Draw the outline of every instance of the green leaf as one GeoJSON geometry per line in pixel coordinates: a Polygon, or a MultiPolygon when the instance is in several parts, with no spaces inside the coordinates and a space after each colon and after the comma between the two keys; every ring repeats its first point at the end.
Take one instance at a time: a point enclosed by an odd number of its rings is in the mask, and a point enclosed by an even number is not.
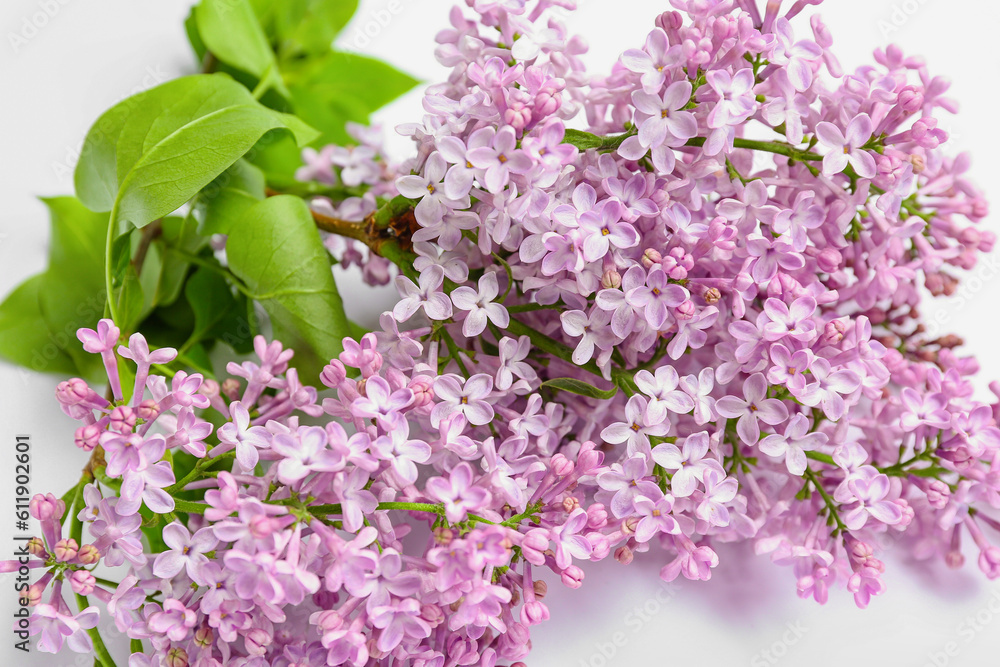
{"type": "Polygon", "coordinates": [[[316,132],[293,116],[276,112],[259,104],[244,87],[223,74],[183,76],[125,100],[103,114],[88,132],[75,173],[76,192],[85,206],[95,211],[117,210],[116,220],[127,219],[140,227],[175,210],[240,158],[267,132],[278,129],[289,130],[301,146],[316,138],[316,132]]]}
{"type": "Polygon", "coordinates": [[[358,9],[358,0],[285,0],[280,3],[274,3],[275,7],[273,21],[280,52],[283,57],[302,54],[313,54],[324,53],[330,49],[334,40],[358,9]]]}
{"type": "Polygon", "coordinates": [[[50,333],[55,340],[66,341],[61,344],[73,359],[81,376],[91,377],[101,366],[99,357],[84,351],[75,334],[80,327],[94,328],[104,312],[104,239],[107,226],[107,215],[91,212],[72,196],[41,199],[50,212],[51,232],[48,261],[49,266],[40,284],[39,307],[50,333]]]}
{"type": "Polygon", "coordinates": [[[196,7],[192,7],[184,23],[185,30],[188,40],[197,59],[200,62],[204,61],[207,54],[207,48],[204,43],[198,30],[196,15],[196,7]]]}
{"type": "Polygon", "coordinates": [[[194,313],[195,326],[185,347],[211,337],[222,337],[226,333],[236,330],[240,323],[234,321],[242,317],[245,307],[233,294],[229,285],[222,276],[206,268],[199,268],[188,281],[185,287],[185,296],[194,313]]]}
{"type": "Polygon", "coordinates": [[[209,240],[198,234],[196,228],[198,223],[190,216],[172,216],[163,219],[161,225],[162,230],[160,238],[156,242],[162,264],[162,269],[156,288],[156,294],[153,302],[157,307],[172,304],[181,293],[191,264],[185,255],[197,255],[209,240]]]}
{"type": "Polygon", "coordinates": [[[112,273],[114,280],[114,286],[118,287],[121,283],[132,254],[132,228],[118,236],[113,243],[112,250],[112,273]]]}
{"type": "Polygon", "coordinates": [[[249,208],[265,197],[265,180],[263,171],[244,159],[240,159],[202,190],[199,199],[204,208],[204,219],[200,231],[205,235],[228,233],[231,227],[240,221],[249,208]]]}
{"type": "Polygon", "coordinates": [[[586,382],[573,378],[555,378],[543,382],[541,386],[547,387],[588,397],[606,400],[614,397],[618,391],[618,385],[609,390],[602,390],[586,382]]]}
{"type": "Polygon", "coordinates": [[[258,203],[248,211],[242,223],[230,231],[226,251],[231,270],[245,284],[249,297],[261,303],[270,318],[274,337],[296,350],[296,364],[306,384],[315,381],[322,367],[342,351],[342,339],[349,334],[349,326],[333,277],[327,253],[306,204],[297,196],[279,195],[258,203]]]}
{"type": "Polygon", "coordinates": [[[195,8],[195,18],[199,34],[206,48],[220,61],[254,76],[266,85],[273,84],[275,88],[284,94],[284,85],[281,79],[273,51],[252,7],[248,0],[204,0],[195,8]]]}
{"type": "Polygon", "coordinates": [[[118,293],[116,302],[118,317],[116,323],[123,331],[133,331],[135,327],[149,312],[145,310],[146,302],[142,285],[134,267],[130,264],[127,268],[124,276],[122,288],[118,293]]]}
{"type": "Polygon", "coordinates": [[[16,288],[0,305],[0,355],[9,361],[37,371],[69,375],[76,373],[76,364],[61,345],[57,345],[50,335],[39,306],[39,293],[45,274],[38,274],[28,279],[16,288]]]}
{"type": "Polygon", "coordinates": [[[285,74],[296,113],[305,121],[323,133],[317,143],[347,142],[351,140],[344,130],[344,122],[348,120],[366,124],[371,113],[413,88],[419,81],[379,60],[357,55],[334,51],[324,57],[305,60],[296,67],[290,67],[285,74]]]}

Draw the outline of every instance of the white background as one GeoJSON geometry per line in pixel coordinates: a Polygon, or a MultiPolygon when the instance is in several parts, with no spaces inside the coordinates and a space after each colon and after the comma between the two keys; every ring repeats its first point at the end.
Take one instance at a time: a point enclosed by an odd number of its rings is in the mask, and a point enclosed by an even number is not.
{"type": "MultiPolygon", "coordinates": [[[[740,550],[724,549],[720,566],[709,583],[681,581],[664,590],[656,576],[663,559],[653,554],[625,568],[612,561],[589,567],[584,588],[573,592],[552,581],[548,600],[553,620],[537,628],[529,666],[570,667],[617,665],[794,665],[981,666],[997,664],[1000,632],[1000,586],[988,584],[973,563],[960,573],[909,567],[901,554],[887,553],[889,592],[865,611],[856,610],[848,594],[836,591],[826,607],[796,598],[792,574],[740,550]]],[[[74,157],[90,124],[107,107],[133,93],[195,69],[181,26],[191,3],[185,0],[3,0],[0,24],[0,296],[43,267],[48,233],[47,214],[35,196],[71,193],[74,157]],[[27,42],[13,46],[10,34],[25,36],[27,42]]],[[[933,72],[954,80],[951,95],[962,102],[961,115],[942,124],[952,134],[952,149],[974,151],[974,178],[1000,202],[1000,142],[997,135],[997,6],[980,0],[829,0],[822,12],[835,37],[835,49],[846,69],[868,62],[872,49],[893,42],[927,58],[933,72]]],[[[75,482],[86,457],[72,446],[73,423],[61,414],[53,397],[54,379],[0,364],[0,558],[6,557],[12,529],[13,435],[29,432],[34,444],[33,491],[61,493],[75,482]]],[[[446,74],[433,58],[434,34],[446,26],[450,1],[403,1],[399,14],[388,13],[389,0],[363,0],[360,12],[341,37],[342,47],[384,58],[430,84],[446,74]]],[[[586,0],[568,25],[591,43],[588,65],[596,72],[606,71],[621,50],[641,45],[656,13],[669,8],[667,2],[586,0]]],[[[996,308],[1000,282],[985,274],[969,283],[965,306],[938,306],[945,329],[962,334],[983,365],[980,389],[1000,374],[996,308]]],[[[12,578],[0,577],[0,665],[88,665],[92,657],[13,652],[7,629],[13,605],[12,578]]],[[[369,322],[394,296],[384,289],[376,306],[367,292],[362,307],[357,280],[341,283],[353,315],[369,322]]],[[[377,119],[390,130],[395,124],[420,119],[419,89],[382,111],[377,119]]],[[[407,143],[397,137],[390,142],[395,155],[405,154],[407,143]]],[[[808,22],[798,20],[798,34],[808,36],[808,22]]]]}

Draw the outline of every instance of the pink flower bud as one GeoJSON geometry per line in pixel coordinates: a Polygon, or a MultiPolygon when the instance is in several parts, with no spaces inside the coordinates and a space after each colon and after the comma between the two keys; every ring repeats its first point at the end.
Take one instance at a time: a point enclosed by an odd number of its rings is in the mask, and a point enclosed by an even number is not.
{"type": "Polygon", "coordinates": [[[621,274],[616,269],[609,269],[603,273],[601,280],[602,287],[606,289],[617,289],[621,286],[622,278],[621,274]]]}
{"type": "Polygon", "coordinates": [[[26,597],[28,601],[28,606],[36,606],[41,602],[45,591],[46,585],[42,584],[33,584],[28,588],[26,597]]]}
{"type": "Polygon", "coordinates": [[[559,477],[565,477],[573,473],[574,465],[566,456],[561,453],[554,454],[550,461],[551,468],[554,474],[559,477]]]}
{"type": "Polygon", "coordinates": [[[77,554],[79,547],[77,541],[72,538],[65,538],[57,542],[53,549],[53,554],[59,562],[66,562],[72,560],[77,554]]]}
{"type": "Polygon", "coordinates": [[[87,452],[92,451],[99,443],[99,437],[102,431],[96,424],[89,424],[80,427],[76,430],[74,438],[74,444],[79,448],[87,452]]]}
{"type": "Polygon", "coordinates": [[[74,592],[80,595],[87,596],[93,593],[96,583],[96,578],[90,573],[85,570],[75,570],[68,577],[69,581],[74,592]]]}
{"type": "Polygon", "coordinates": [[[230,401],[234,401],[238,399],[240,394],[240,382],[234,378],[226,378],[221,385],[221,391],[230,401]]]}
{"type": "Polygon", "coordinates": [[[136,424],[137,418],[132,408],[125,406],[117,406],[112,411],[110,415],[110,427],[117,432],[124,434],[132,432],[136,424]]]}
{"type": "Polygon", "coordinates": [[[41,521],[57,521],[61,519],[65,511],[65,503],[50,493],[45,495],[39,494],[34,495],[29,503],[29,510],[31,515],[35,518],[41,521]]]}
{"type": "Polygon", "coordinates": [[[642,255],[641,261],[644,267],[648,269],[662,261],[662,254],[654,248],[647,248],[642,255]]]}
{"type": "Polygon", "coordinates": [[[415,409],[430,405],[434,399],[434,395],[432,385],[432,379],[426,376],[418,376],[412,379],[407,386],[413,393],[414,398],[411,407],[415,409]]]}
{"type": "Polygon", "coordinates": [[[605,526],[608,520],[608,514],[604,504],[597,503],[588,507],[587,510],[588,518],[587,527],[593,530],[597,530],[605,526]]]}
{"type": "Polygon", "coordinates": [[[92,565],[97,564],[100,560],[100,553],[96,546],[92,544],[86,544],[79,549],[76,556],[77,562],[84,565],[92,565]]]}
{"type": "Polygon", "coordinates": [[[534,625],[549,620],[549,611],[546,605],[540,601],[536,601],[526,602],[521,610],[520,617],[521,622],[528,626],[534,625]]]}
{"type": "Polygon", "coordinates": [[[580,587],[584,579],[584,572],[577,565],[569,565],[561,574],[561,579],[564,585],[575,589],[580,587]]]}
{"type": "Polygon", "coordinates": [[[420,616],[424,620],[433,628],[434,628],[441,624],[445,619],[445,614],[437,604],[422,604],[420,616]]]}
{"type": "Polygon", "coordinates": [[[188,667],[189,663],[187,652],[182,647],[173,647],[167,653],[165,663],[166,667],[188,667]]]}
{"type": "Polygon", "coordinates": [[[712,287],[707,289],[703,297],[707,305],[715,305],[720,301],[722,296],[720,291],[716,288],[712,287]]]}
{"type": "MultiPolygon", "coordinates": [[[[254,628],[244,635],[244,643],[249,654],[253,656],[263,656],[266,652],[266,648],[272,643],[273,639],[272,635],[263,629],[259,628],[254,628]]],[[[179,664],[178,667],[184,667],[179,664]]]]}
{"type": "Polygon", "coordinates": [[[825,325],[823,337],[823,343],[829,345],[837,345],[842,341],[846,330],[846,326],[841,320],[832,320],[825,325]]]}
{"type": "Polygon", "coordinates": [[[30,554],[43,559],[47,554],[43,540],[39,537],[34,537],[29,540],[27,547],[30,554]]]}
{"type": "Polygon", "coordinates": [[[674,314],[677,319],[686,321],[692,319],[696,312],[695,304],[689,299],[687,299],[674,309],[674,314]]]}
{"type": "Polygon", "coordinates": [[[562,500],[562,507],[565,512],[570,513],[581,506],[578,499],[572,496],[568,496],[562,500]]]}
{"type": "Polygon", "coordinates": [[[616,561],[624,565],[630,564],[634,558],[633,552],[627,546],[623,546],[616,549],[614,556],[616,561]]]}
{"type": "Polygon", "coordinates": [[[528,531],[522,539],[521,544],[522,553],[527,561],[535,565],[543,565],[545,561],[545,556],[544,552],[548,549],[549,543],[548,532],[544,529],[536,528],[528,531]]]}
{"type": "Polygon", "coordinates": [[[832,273],[837,271],[841,267],[843,260],[841,253],[832,248],[824,248],[816,257],[818,268],[825,273],[832,273]]]}
{"type": "Polygon", "coordinates": [[[541,599],[546,596],[548,591],[548,587],[547,583],[543,580],[536,580],[532,583],[534,595],[535,593],[536,598],[541,599]]]}
{"type": "Polygon", "coordinates": [[[206,624],[201,626],[195,631],[194,636],[195,643],[201,648],[206,648],[211,645],[214,639],[214,634],[212,628],[206,624]]]}
{"type": "Polygon", "coordinates": [[[146,421],[153,419],[160,411],[159,405],[153,399],[146,399],[140,403],[135,412],[137,417],[146,421]]]}

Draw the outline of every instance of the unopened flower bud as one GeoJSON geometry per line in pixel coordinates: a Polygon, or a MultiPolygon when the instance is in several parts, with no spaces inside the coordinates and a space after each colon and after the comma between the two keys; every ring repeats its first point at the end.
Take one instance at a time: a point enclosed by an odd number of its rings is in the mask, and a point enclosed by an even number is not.
{"type": "Polygon", "coordinates": [[[546,596],[548,591],[548,587],[546,582],[542,580],[534,580],[532,585],[534,594],[538,599],[542,599],[546,596]]]}
{"type": "Polygon", "coordinates": [[[411,408],[415,409],[429,405],[433,402],[434,396],[431,379],[426,376],[419,376],[412,379],[407,386],[413,393],[413,401],[411,404],[411,408]]]}
{"type": "Polygon", "coordinates": [[[436,543],[442,546],[446,547],[450,545],[454,538],[454,530],[444,526],[440,526],[434,529],[434,538],[436,543]]]}
{"type": "Polygon", "coordinates": [[[29,513],[35,518],[41,521],[57,521],[62,518],[65,511],[65,503],[50,493],[48,494],[37,494],[30,499],[29,506],[29,513]]]}
{"type": "Polygon", "coordinates": [[[214,633],[212,628],[208,625],[204,624],[195,631],[194,636],[195,643],[201,648],[206,648],[211,645],[214,639],[214,633]]]}
{"type": "Polygon", "coordinates": [[[78,563],[85,565],[92,565],[97,564],[100,560],[100,553],[96,546],[92,544],[85,544],[78,550],[76,558],[78,563]]]}
{"type": "Polygon", "coordinates": [[[28,541],[27,548],[30,554],[43,559],[47,554],[43,540],[39,537],[33,537],[28,541]]]}
{"type": "Polygon", "coordinates": [[[648,269],[662,261],[662,254],[654,248],[647,248],[642,255],[641,261],[644,267],[648,269]]]}
{"type": "Polygon", "coordinates": [[[561,574],[561,581],[567,586],[575,589],[580,587],[584,579],[584,572],[578,567],[574,565],[569,565],[561,574]]]}
{"type": "Polygon", "coordinates": [[[588,520],[587,527],[593,530],[597,530],[605,526],[608,520],[608,514],[604,504],[596,503],[587,508],[588,520]]]}
{"type": "Polygon", "coordinates": [[[420,617],[425,621],[433,628],[441,624],[445,619],[445,614],[437,604],[422,604],[421,607],[420,617]]]}
{"type": "Polygon", "coordinates": [[[565,477],[571,474],[574,469],[574,463],[561,453],[553,455],[550,462],[551,468],[554,474],[560,477],[565,477]]]}
{"type": "Polygon", "coordinates": [[[122,405],[115,407],[110,414],[110,427],[117,432],[124,434],[132,432],[136,424],[137,418],[131,407],[122,405]]]}
{"type": "Polygon", "coordinates": [[[622,280],[621,274],[616,269],[611,269],[604,272],[601,279],[601,284],[604,289],[617,289],[621,286],[622,280]]]}
{"type": "Polygon", "coordinates": [[[722,296],[720,290],[714,287],[712,287],[707,289],[703,297],[707,305],[715,305],[720,301],[722,296]]]}
{"type": "Polygon", "coordinates": [[[825,273],[833,273],[840,269],[843,259],[841,253],[832,248],[825,248],[817,254],[816,259],[819,269],[825,273]]]}
{"type": "Polygon", "coordinates": [[[693,318],[696,312],[696,308],[694,303],[689,299],[686,300],[672,310],[676,318],[683,321],[689,320],[693,318]]]}
{"type": "Polygon", "coordinates": [[[332,360],[323,370],[320,376],[321,382],[326,386],[332,388],[338,388],[347,376],[346,369],[343,363],[338,360],[332,360]]]}
{"type": "Polygon", "coordinates": [[[160,411],[159,405],[153,399],[146,399],[136,409],[136,414],[138,418],[148,421],[154,418],[160,411]]]}
{"type": "Polygon", "coordinates": [[[614,556],[616,561],[624,565],[630,564],[634,558],[633,552],[627,546],[623,546],[616,549],[614,556]]]}
{"type": "Polygon", "coordinates": [[[35,606],[41,603],[45,590],[46,586],[42,584],[34,584],[28,587],[26,597],[28,602],[28,606],[35,606]]]}
{"type": "Polygon", "coordinates": [[[843,340],[846,329],[846,325],[841,320],[832,320],[825,325],[822,343],[829,345],[837,345],[843,340]]]}
{"type": "Polygon", "coordinates": [[[76,430],[74,438],[74,444],[79,448],[87,452],[92,451],[99,443],[99,438],[102,431],[96,424],[89,424],[80,427],[76,430]]]}
{"type": "Polygon", "coordinates": [[[187,652],[182,647],[173,647],[167,653],[165,663],[166,667],[188,667],[189,663],[187,652]]]}
{"type": "Polygon", "coordinates": [[[57,542],[53,549],[53,554],[58,561],[65,562],[72,560],[77,554],[79,547],[77,541],[72,538],[65,538],[57,542]]]}
{"type": "Polygon", "coordinates": [[[565,512],[570,513],[579,508],[580,504],[578,499],[572,496],[568,496],[562,500],[562,507],[565,512]]]}
{"type": "Polygon", "coordinates": [[[79,595],[88,596],[93,593],[96,583],[96,579],[91,573],[84,570],[75,570],[68,577],[69,581],[74,592],[79,595]]]}
{"type": "Polygon", "coordinates": [[[234,378],[226,378],[221,385],[221,390],[224,395],[232,401],[234,401],[238,399],[240,392],[240,382],[234,378]]]}

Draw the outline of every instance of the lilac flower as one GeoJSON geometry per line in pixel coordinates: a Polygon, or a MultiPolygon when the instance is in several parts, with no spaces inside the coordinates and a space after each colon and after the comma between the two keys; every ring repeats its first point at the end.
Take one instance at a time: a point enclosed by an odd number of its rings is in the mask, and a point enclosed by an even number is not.
{"type": "Polygon", "coordinates": [[[742,441],[750,445],[756,444],[760,438],[760,431],[758,420],[770,425],[778,425],[788,417],[787,408],[780,400],[766,398],[768,387],[765,377],[759,373],[755,373],[744,381],[743,388],[743,400],[731,395],[717,399],[715,407],[720,416],[728,418],[738,418],[737,431],[742,441]]]}
{"type": "Polygon", "coordinates": [[[552,528],[549,536],[555,547],[555,562],[561,569],[569,566],[573,558],[580,559],[589,558],[594,548],[587,539],[579,534],[586,525],[588,518],[587,512],[580,508],[576,508],[561,526],[552,528]]]}
{"type": "Polygon", "coordinates": [[[90,606],[75,615],[60,611],[56,605],[42,603],[35,608],[28,629],[29,636],[40,635],[38,647],[41,652],[58,653],[62,649],[64,642],[74,652],[88,654],[93,652],[93,643],[86,630],[96,627],[101,615],[97,607],[90,606]]]}
{"type": "Polygon", "coordinates": [[[209,561],[204,554],[214,549],[218,542],[211,528],[203,528],[196,531],[193,536],[186,527],[178,522],[172,522],[163,529],[162,536],[164,542],[170,549],[159,554],[153,563],[153,572],[155,576],[171,580],[184,569],[192,580],[201,584],[205,583],[202,573],[209,561]]]}
{"type": "Polygon", "coordinates": [[[615,200],[608,200],[605,204],[592,211],[586,211],[579,216],[578,222],[583,235],[583,255],[585,260],[592,262],[603,258],[608,252],[612,246],[621,249],[632,248],[638,244],[639,236],[634,227],[627,222],[621,221],[625,210],[621,203],[615,200]]]}
{"type": "Polygon", "coordinates": [[[815,324],[812,319],[816,309],[816,299],[807,296],[796,299],[789,305],[779,299],[769,298],[764,302],[764,311],[770,320],[763,326],[763,339],[770,341],[777,341],[787,337],[803,342],[808,342],[815,337],[815,324]]]}
{"type": "Polygon", "coordinates": [[[688,295],[687,291],[679,285],[670,283],[668,276],[660,268],[655,268],[647,275],[645,285],[635,288],[627,297],[631,302],[644,309],[645,319],[653,329],[661,329],[666,322],[670,308],[677,307],[687,299],[688,295]]]}
{"type": "Polygon", "coordinates": [[[142,399],[151,366],[155,364],[168,364],[177,357],[177,351],[172,348],[163,348],[150,352],[145,337],[137,333],[130,336],[128,346],[118,346],[118,353],[121,357],[132,360],[136,363],[137,368],[133,393],[133,404],[138,405],[142,399]]]}
{"type": "Polygon", "coordinates": [[[467,154],[468,161],[477,168],[485,170],[485,185],[491,193],[499,192],[508,184],[511,174],[522,174],[528,172],[533,165],[530,157],[521,150],[516,148],[517,142],[513,128],[509,126],[504,126],[497,132],[489,144],[469,150],[467,154]]]}
{"type": "Polygon", "coordinates": [[[257,464],[259,457],[258,449],[267,449],[270,445],[267,430],[262,426],[250,426],[250,417],[247,409],[241,402],[237,401],[230,405],[231,421],[220,427],[217,433],[220,443],[220,447],[236,450],[236,459],[243,471],[252,471],[257,464]]]}
{"type": "Polygon", "coordinates": [[[877,172],[875,161],[871,154],[863,149],[872,136],[872,122],[867,114],[861,113],[852,118],[844,132],[830,122],[819,122],[816,126],[816,135],[822,145],[830,150],[823,159],[823,172],[827,177],[841,172],[850,164],[861,178],[874,178],[877,172]]]}
{"type": "Polygon", "coordinates": [[[641,392],[650,398],[647,408],[647,415],[652,422],[662,422],[666,417],[668,411],[679,414],[690,413],[695,407],[695,403],[691,396],[678,388],[680,381],[677,371],[673,366],[663,365],[656,369],[655,375],[647,370],[640,370],[634,377],[635,384],[641,392]]]}
{"type": "Polygon", "coordinates": [[[531,349],[530,337],[522,336],[516,340],[509,337],[503,337],[499,342],[499,367],[496,373],[494,386],[497,390],[505,391],[511,388],[514,382],[512,378],[516,376],[530,383],[536,382],[537,376],[531,365],[525,361],[531,349]]]}
{"type": "Polygon", "coordinates": [[[427,317],[433,320],[443,320],[451,317],[452,311],[451,300],[440,290],[444,277],[444,271],[439,266],[430,266],[418,277],[419,287],[408,278],[404,276],[396,276],[396,286],[402,298],[393,308],[393,315],[397,321],[402,322],[407,320],[415,314],[422,307],[427,317]]]}
{"type": "Polygon", "coordinates": [[[139,510],[140,504],[144,503],[150,511],[159,514],[165,514],[173,511],[175,507],[175,500],[163,489],[176,482],[174,473],[169,463],[164,461],[146,467],[140,470],[129,470],[123,475],[119,501],[116,507],[117,511],[123,515],[131,514],[139,510]]]}
{"type": "Polygon", "coordinates": [[[406,638],[414,638],[418,639],[429,636],[431,630],[430,626],[420,617],[421,607],[417,600],[409,598],[394,604],[389,604],[375,608],[371,614],[372,624],[382,630],[376,644],[379,650],[387,652],[392,651],[406,638]]]}
{"type": "Polygon", "coordinates": [[[613,423],[605,428],[601,433],[601,437],[608,442],[614,444],[627,443],[627,451],[629,455],[639,452],[648,451],[650,446],[650,437],[659,437],[668,434],[670,426],[669,422],[659,422],[650,420],[647,401],[643,396],[635,395],[630,397],[625,407],[625,421],[613,423]]]}
{"type": "Polygon", "coordinates": [[[667,35],[661,29],[655,29],[648,34],[644,50],[634,49],[629,49],[625,51],[621,58],[623,65],[633,72],[641,74],[641,82],[644,90],[648,92],[656,92],[660,90],[666,78],[666,72],[669,65],[673,65],[677,59],[674,55],[680,48],[671,49],[667,35]]]}
{"type": "Polygon", "coordinates": [[[649,150],[657,148],[663,145],[672,146],[680,145],[698,134],[698,126],[694,115],[686,111],[681,111],[691,99],[692,86],[688,80],[675,82],[668,86],[661,97],[644,91],[636,91],[632,93],[632,101],[637,111],[636,124],[639,128],[637,136],[627,138],[618,152],[627,159],[639,159],[649,150]]]}
{"type": "Polygon", "coordinates": [[[277,464],[277,478],[285,484],[293,484],[313,473],[330,472],[337,472],[345,467],[344,454],[327,447],[328,437],[326,430],[318,427],[300,427],[294,436],[284,433],[275,435],[270,444],[271,450],[283,457],[277,464]]]}
{"type": "Polygon", "coordinates": [[[635,499],[633,505],[640,518],[635,529],[635,540],[640,543],[646,543],[659,533],[676,534],[681,531],[680,525],[672,515],[673,499],[670,495],[659,494],[660,497],[654,500],[648,497],[640,496],[635,499]]]}
{"type": "Polygon", "coordinates": [[[365,384],[365,395],[354,400],[351,407],[354,414],[361,417],[373,418],[382,425],[393,423],[395,419],[413,402],[414,398],[412,390],[403,388],[393,391],[388,382],[383,378],[376,376],[368,379],[365,384]]]}
{"type": "Polygon", "coordinates": [[[730,514],[727,504],[733,501],[738,491],[738,481],[732,477],[727,477],[723,471],[717,468],[711,468],[706,470],[703,477],[704,491],[695,511],[697,517],[715,527],[724,527],[730,524],[730,514]]]}
{"type": "Polygon", "coordinates": [[[678,498],[690,496],[702,480],[708,470],[721,470],[720,464],[714,459],[706,458],[709,448],[709,436],[707,432],[702,431],[685,437],[682,450],[672,443],[662,443],[652,449],[652,459],[665,469],[675,471],[671,478],[671,492],[678,498]]]}
{"type": "Polygon", "coordinates": [[[580,310],[573,310],[562,313],[561,318],[562,326],[567,335],[574,337],[580,337],[572,356],[573,363],[580,365],[587,363],[594,355],[595,347],[606,349],[611,343],[612,339],[601,326],[606,318],[599,310],[593,310],[589,316],[580,310]]]}
{"type": "MultiPolygon", "coordinates": [[[[922,426],[939,429],[947,427],[951,420],[949,414],[945,408],[947,404],[947,399],[940,395],[934,394],[922,396],[909,386],[901,390],[900,399],[906,410],[901,417],[900,424],[905,430],[912,431],[922,426]]],[[[832,392],[828,395],[836,396],[840,395],[832,392]]],[[[842,389],[848,389],[845,385],[842,389]]]]}
{"type": "Polygon", "coordinates": [[[394,470],[402,479],[411,484],[416,481],[418,472],[416,463],[427,463],[431,455],[431,448],[427,443],[421,440],[410,438],[409,429],[409,424],[405,417],[399,414],[388,426],[388,434],[381,436],[372,442],[372,449],[377,452],[380,457],[390,462],[394,470]]]}
{"type": "Polygon", "coordinates": [[[489,502],[490,496],[489,492],[485,489],[471,485],[475,476],[469,463],[462,462],[453,468],[448,477],[433,477],[426,482],[427,495],[444,504],[446,519],[453,524],[464,521],[468,511],[477,510],[483,507],[489,502]]]}
{"type": "Polygon", "coordinates": [[[469,206],[468,194],[458,198],[450,198],[443,182],[447,171],[447,163],[440,153],[435,152],[428,157],[422,175],[401,176],[396,182],[397,190],[405,197],[420,200],[415,208],[416,219],[423,225],[431,225],[440,220],[449,209],[463,209],[469,206]]]}
{"type": "Polygon", "coordinates": [[[719,128],[741,122],[752,114],[756,106],[753,95],[754,79],[753,71],[749,68],[739,69],[733,76],[723,70],[712,70],[706,73],[706,81],[720,98],[713,108],[708,117],[708,127],[713,128],[719,128]]]}
{"type": "Polygon", "coordinates": [[[843,394],[853,393],[860,386],[860,379],[854,371],[848,370],[841,370],[833,371],[830,363],[824,359],[819,358],[814,360],[810,367],[810,371],[815,381],[807,385],[799,398],[804,404],[812,407],[821,406],[827,418],[833,421],[839,420],[843,416],[847,409],[843,394]]]}
{"type": "Polygon", "coordinates": [[[714,413],[715,400],[711,395],[715,385],[714,370],[709,367],[701,370],[697,377],[693,375],[685,376],[680,379],[680,385],[683,391],[691,397],[694,403],[693,415],[697,424],[702,425],[712,420],[714,413]]]}
{"type": "Polygon", "coordinates": [[[499,303],[493,302],[499,294],[499,289],[496,272],[488,271],[478,280],[479,292],[467,286],[460,286],[453,290],[451,297],[455,307],[468,313],[463,325],[463,334],[467,337],[476,337],[485,330],[488,320],[499,327],[504,328],[509,325],[510,319],[507,310],[499,303]]]}
{"type": "Polygon", "coordinates": [[[894,525],[900,522],[903,516],[899,506],[886,498],[890,491],[889,478],[883,474],[869,474],[848,479],[845,487],[840,487],[833,497],[840,503],[857,503],[854,507],[842,515],[842,519],[849,530],[856,531],[864,527],[869,516],[888,525],[894,525]]]}
{"type": "Polygon", "coordinates": [[[155,632],[162,633],[173,642],[180,642],[188,635],[197,622],[197,617],[194,611],[188,608],[178,599],[171,598],[164,601],[162,611],[158,611],[151,614],[148,620],[149,628],[155,632]]]}
{"type": "Polygon", "coordinates": [[[646,479],[650,471],[649,460],[644,454],[634,454],[621,463],[613,463],[609,469],[601,472],[597,477],[597,483],[601,489],[614,493],[611,502],[612,513],[620,519],[631,513],[633,509],[633,500],[642,494],[648,497],[654,497],[658,489],[655,483],[646,479]]]}
{"type": "Polygon", "coordinates": [[[453,414],[461,414],[473,425],[484,425],[493,420],[495,414],[492,406],[484,399],[491,394],[493,387],[492,377],[484,374],[476,374],[465,381],[464,386],[455,375],[440,376],[434,383],[434,393],[440,401],[433,409],[431,415],[432,425],[436,428],[442,420],[453,414]]]}
{"type": "Polygon", "coordinates": [[[787,469],[791,474],[801,476],[805,471],[807,464],[805,451],[815,450],[827,443],[828,437],[825,433],[817,432],[810,432],[809,418],[801,414],[795,414],[788,422],[782,435],[776,434],[768,435],[761,440],[758,446],[763,453],[779,459],[784,459],[787,469]]]}

